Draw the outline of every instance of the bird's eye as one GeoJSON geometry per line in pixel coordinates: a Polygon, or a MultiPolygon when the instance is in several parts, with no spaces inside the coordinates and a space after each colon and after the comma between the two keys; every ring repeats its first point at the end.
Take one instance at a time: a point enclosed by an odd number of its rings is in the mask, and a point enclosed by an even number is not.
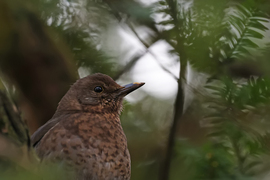
{"type": "Polygon", "coordinates": [[[96,86],[94,89],[95,92],[99,93],[103,91],[103,88],[100,86],[96,86]]]}

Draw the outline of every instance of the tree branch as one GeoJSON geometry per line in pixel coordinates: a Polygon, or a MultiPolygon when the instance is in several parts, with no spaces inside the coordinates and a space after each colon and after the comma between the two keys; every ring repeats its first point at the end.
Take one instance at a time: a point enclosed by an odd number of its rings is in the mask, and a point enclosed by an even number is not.
{"type": "Polygon", "coordinates": [[[180,74],[180,78],[178,81],[178,89],[176,98],[174,106],[174,115],[172,124],[170,128],[168,140],[167,144],[167,148],[164,161],[162,162],[161,166],[159,179],[162,180],[168,180],[169,178],[169,174],[171,162],[173,151],[174,146],[175,142],[175,133],[177,129],[177,125],[183,114],[184,104],[184,86],[185,80],[184,76],[185,74],[185,70],[186,66],[183,64],[181,64],[180,74]]]}
{"type": "Polygon", "coordinates": [[[139,36],[133,27],[130,22],[126,22],[129,27],[135,35],[146,48],[146,50],[142,53],[138,55],[135,55],[129,62],[126,66],[122,68],[123,69],[119,71],[113,78],[115,80],[119,78],[120,78],[120,76],[131,69],[137,62],[137,61],[147,53],[150,52],[152,54],[149,50],[150,47],[158,41],[160,40],[161,36],[159,36],[155,37],[155,38],[150,45],[143,41],[139,36]]]}
{"type": "MultiPolygon", "coordinates": [[[[148,50],[149,53],[154,57],[156,61],[163,70],[169,74],[176,80],[178,80],[178,77],[177,77],[165,67],[158,61],[158,57],[149,49],[150,47],[150,45],[149,45],[141,38],[140,37],[130,22],[127,23],[129,27],[135,35],[140,41],[148,50]]],[[[153,45],[152,43],[151,45],[153,45]]]]}
{"type": "MultiPolygon", "coordinates": [[[[160,167],[160,174],[159,179],[162,180],[168,180],[169,178],[171,161],[172,159],[173,150],[175,142],[175,134],[177,129],[177,125],[183,114],[184,106],[184,84],[186,80],[185,75],[186,75],[186,71],[188,59],[186,55],[185,49],[185,45],[183,43],[184,41],[180,34],[181,34],[181,28],[182,28],[179,23],[178,15],[177,10],[178,6],[177,1],[171,0],[167,0],[167,1],[171,14],[175,28],[180,31],[177,35],[176,37],[177,45],[173,46],[176,51],[179,55],[180,63],[180,68],[178,84],[178,89],[176,98],[174,106],[174,115],[172,125],[171,125],[167,144],[167,148],[165,156],[165,158],[162,163],[160,167]]],[[[183,22],[182,18],[179,22],[183,22]]],[[[170,43],[170,39],[166,41],[170,43]]]]}
{"type": "Polygon", "coordinates": [[[128,64],[123,67],[122,70],[118,71],[118,73],[112,78],[115,80],[119,79],[121,76],[122,75],[130,70],[137,62],[137,61],[147,53],[147,51],[143,53],[135,56],[128,62],[128,64]]]}

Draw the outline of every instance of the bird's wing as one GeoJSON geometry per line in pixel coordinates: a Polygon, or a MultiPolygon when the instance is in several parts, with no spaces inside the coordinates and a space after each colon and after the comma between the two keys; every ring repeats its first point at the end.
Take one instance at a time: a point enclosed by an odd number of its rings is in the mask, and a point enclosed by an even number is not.
{"type": "Polygon", "coordinates": [[[34,147],[35,147],[47,132],[56,125],[59,121],[59,119],[57,118],[53,119],[50,120],[38,129],[31,137],[31,142],[33,146],[34,147]]]}

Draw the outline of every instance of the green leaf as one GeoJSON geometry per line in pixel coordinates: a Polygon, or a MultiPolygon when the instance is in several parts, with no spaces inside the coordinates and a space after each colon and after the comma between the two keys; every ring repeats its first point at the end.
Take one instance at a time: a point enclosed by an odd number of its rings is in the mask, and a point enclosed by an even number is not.
{"type": "Polygon", "coordinates": [[[173,20],[171,18],[170,20],[162,21],[157,24],[161,25],[172,25],[173,24],[173,20]]]}
{"type": "Polygon", "coordinates": [[[250,20],[254,20],[263,22],[268,23],[269,23],[269,19],[268,19],[264,17],[250,17],[250,20]]]}
{"type": "Polygon", "coordinates": [[[269,30],[269,28],[265,26],[265,25],[258,21],[254,21],[256,20],[252,21],[247,25],[250,27],[252,27],[260,30],[263,31],[269,30]]]}
{"type": "Polygon", "coordinates": [[[163,1],[158,1],[158,3],[162,6],[166,6],[168,4],[166,2],[162,0],[163,1]]]}
{"type": "Polygon", "coordinates": [[[255,30],[251,29],[248,29],[246,32],[246,36],[254,38],[262,39],[264,36],[264,35],[255,30]]]}
{"type": "Polygon", "coordinates": [[[222,89],[220,87],[209,85],[205,85],[207,86],[203,86],[206,88],[217,91],[220,91],[222,89]]]}
{"type": "Polygon", "coordinates": [[[170,10],[167,8],[158,8],[158,9],[154,11],[157,13],[164,13],[168,15],[170,15],[170,10]]]}
{"type": "Polygon", "coordinates": [[[241,40],[240,45],[252,48],[258,48],[259,46],[251,40],[247,38],[245,38],[241,40]]]}
{"type": "Polygon", "coordinates": [[[250,53],[247,49],[243,47],[240,47],[236,49],[234,53],[234,54],[238,54],[240,53],[238,52],[243,53],[247,55],[250,55],[250,53]]]}
{"type": "Polygon", "coordinates": [[[252,162],[247,164],[244,168],[245,173],[246,172],[250,170],[256,166],[263,164],[262,163],[262,161],[252,161],[252,162]]]}
{"type": "Polygon", "coordinates": [[[245,7],[240,4],[237,4],[236,6],[237,10],[240,10],[238,11],[242,13],[246,16],[252,16],[252,13],[245,7]]]}

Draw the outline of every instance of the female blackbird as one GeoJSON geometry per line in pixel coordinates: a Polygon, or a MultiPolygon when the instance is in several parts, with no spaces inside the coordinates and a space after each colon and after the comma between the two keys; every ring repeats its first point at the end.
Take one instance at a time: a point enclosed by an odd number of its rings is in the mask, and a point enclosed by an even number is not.
{"type": "Polygon", "coordinates": [[[123,97],[143,85],[145,83],[134,83],[123,86],[118,85],[113,79],[106,75],[98,73],[78,80],[68,91],[61,100],[53,117],[47,123],[42,126],[32,135],[31,140],[38,156],[45,162],[59,162],[72,169],[75,174],[77,180],[130,180],[130,168],[131,168],[129,152],[127,148],[127,141],[120,122],[119,115],[121,111],[123,97]]]}

